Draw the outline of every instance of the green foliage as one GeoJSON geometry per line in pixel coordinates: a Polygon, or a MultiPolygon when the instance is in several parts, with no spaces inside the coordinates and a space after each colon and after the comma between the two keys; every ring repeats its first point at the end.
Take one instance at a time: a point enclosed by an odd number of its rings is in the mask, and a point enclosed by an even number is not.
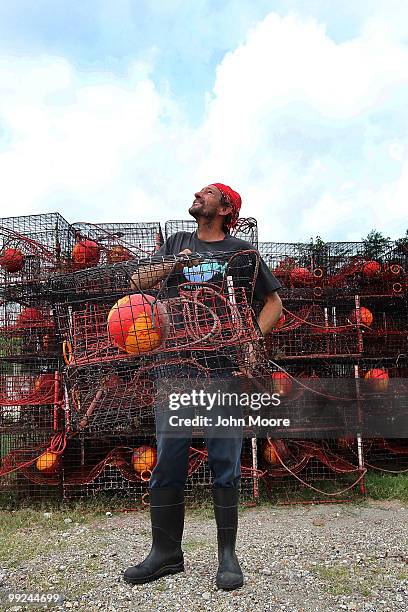
{"type": "Polygon", "coordinates": [[[398,249],[406,253],[408,253],[408,228],[405,233],[405,236],[401,238],[396,240],[396,245],[398,249]]]}
{"type": "Polygon", "coordinates": [[[311,250],[315,252],[317,251],[318,252],[326,248],[326,244],[321,238],[318,234],[315,239],[311,238],[310,240],[311,250]]]}
{"type": "Polygon", "coordinates": [[[404,502],[408,502],[408,473],[396,474],[380,474],[373,472],[368,472],[365,478],[365,484],[367,496],[377,500],[386,500],[397,499],[404,502]]]}
{"type": "Polygon", "coordinates": [[[373,229],[369,233],[366,238],[361,238],[364,246],[364,258],[371,260],[377,260],[381,259],[387,250],[391,245],[392,241],[391,241],[390,237],[385,237],[379,232],[373,229]]]}
{"type": "Polygon", "coordinates": [[[297,258],[299,261],[299,265],[303,267],[309,267],[311,264],[314,267],[324,266],[329,252],[329,245],[325,242],[324,242],[320,236],[316,236],[315,238],[311,237],[308,243],[298,245],[298,250],[299,254],[297,258]]]}

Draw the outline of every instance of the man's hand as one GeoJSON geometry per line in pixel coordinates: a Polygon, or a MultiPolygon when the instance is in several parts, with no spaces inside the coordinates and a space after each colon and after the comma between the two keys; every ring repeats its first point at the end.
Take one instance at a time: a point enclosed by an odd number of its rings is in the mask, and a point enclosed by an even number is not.
{"type": "MultiPolygon", "coordinates": [[[[265,303],[260,313],[258,320],[259,328],[263,335],[269,332],[280,318],[282,311],[282,303],[277,291],[267,295],[265,299],[265,303]]],[[[261,358],[261,345],[254,340],[244,345],[239,363],[239,373],[250,378],[253,378],[256,367],[261,358]]]]}
{"type": "MultiPolygon", "coordinates": [[[[176,268],[174,268],[178,271],[182,271],[185,266],[186,266],[190,267],[199,265],[200,261],[199,259],[190,260],[187,256],[185,260],[176,264],[176,268]]],[[[191,250],[187,248],[182,251],[177,255],[179,256],[187,255],[193,254],[191,250]]]]}
{"type": "Polygon", "coordinates": [[[249,378],[253,378],[255,370],[260,358],[260,345],[255,341],[244,343],[241,353],[238,365],[239,369],[238,375],[243,375],[249,378]]]}

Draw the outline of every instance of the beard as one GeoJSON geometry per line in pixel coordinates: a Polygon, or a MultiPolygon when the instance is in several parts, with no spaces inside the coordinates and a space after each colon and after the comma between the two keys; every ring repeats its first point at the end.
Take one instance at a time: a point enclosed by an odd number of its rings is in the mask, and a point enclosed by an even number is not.
{"type": "Polygon", "coordinates": [[[188,213],[193,217],[196,219],[197,219],[197,216],[200,216],[200,213],[197,206],[194,204],[188,209],[188,213]]]}
{"type": "Polygon", "coordinates": [[[214,220],[216,216],[216,211],[206,211],[203,203],[199,202],[195,202],[188,210],[189,213],[197,222],[199,218],[205,219],[208,223],[214,220]]]}

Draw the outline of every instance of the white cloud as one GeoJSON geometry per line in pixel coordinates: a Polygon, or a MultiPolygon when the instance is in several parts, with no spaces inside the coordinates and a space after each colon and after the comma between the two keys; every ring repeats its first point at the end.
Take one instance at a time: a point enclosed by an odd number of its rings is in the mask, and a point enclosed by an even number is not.
{"type": "Polygon", "coordinates": [[[327,239],[357,239],[374,227],[395,238],[406,230],[406,197],[408,185],[408,138],[405,115],[408,98],[408,50],[395,23],[371,16],[358,38],[338,44],[329,38],[322,23],[292,15],[282,17],[272,13],[248,32],[246,42],[226,55],[218,67],[213,91],[208,97],[206,116],[197,128],[189,127],[169,89],[158,90],[151,77],[152,66],[147,62],[130,64],[127,74],[119,77],[106,72],[81,72],[62,57],[0,57],[0,198],[2,215],[58,210],[70,220],[161,220],[184,217],[195,190],[212,181],[225,181],[241,191],[244,199],[243,215],[258,217],[262,239],[294,241],[318,234],[327,239]]]}
{"type": "Polygon", "coordinates": [[[55,191],[64,192],[86,209],[87,197],[100,197],[102,210],[110,204],[103,196],[104,191],[120,184],[123,177],[123,168],[127,160],[144,154],[155,142],[160,135],[160,117],[165,101],[161,99],[150,79],[133,69],[126,80],[120,81],[107,74],[81,74],[63,59],[46,57],[29,60],[22,58],[3,60],[0,64],[0,111],[1,123],[8,136],[9,145],[0,151],[1,185],[1,201],[19,212],[29,212],[42,207],[49,193],[55,191]]]}
{"type": "Polygon", "coordinates": [[[404,161],[408,160],[407,154],[406,103],[408,99],[408,48],[392,37],[392,28],[379,40],[373,25],[365,30],[359,38],[338,45],[328,38],[322,25],[293,16],[283,18],[271,13],[249,33],[246,43],[225,57],[218,69],[212,100],[208,103],[208,114],[202,130],[211,146],[201,168],[202,174],[218,171],[234,184],[240,185],[248,203],[245,211],[262,219],[261,236],[276,240],[306,239],[317,234],[333,239],[346,239],[357,230],[360,237],[374,227],[397,236],[404,233],[407,217],[404,161]]]}

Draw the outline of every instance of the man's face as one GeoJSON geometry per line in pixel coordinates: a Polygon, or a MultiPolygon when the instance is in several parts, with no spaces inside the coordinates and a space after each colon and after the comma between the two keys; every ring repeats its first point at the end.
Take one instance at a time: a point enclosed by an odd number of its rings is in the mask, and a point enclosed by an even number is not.
{"type": "Polygon", "coordinates": [[[227,207],[222,204],[222,195],[219,189],[213,185],[208,185],[201,190],[195,193],[195,198],[192,205],[189,209],[189,212],[194,218],[203,217],[207,219],[215,219],[219,214],[223,216],[229,213],[231,207],[227,206],[227,207]]]}

